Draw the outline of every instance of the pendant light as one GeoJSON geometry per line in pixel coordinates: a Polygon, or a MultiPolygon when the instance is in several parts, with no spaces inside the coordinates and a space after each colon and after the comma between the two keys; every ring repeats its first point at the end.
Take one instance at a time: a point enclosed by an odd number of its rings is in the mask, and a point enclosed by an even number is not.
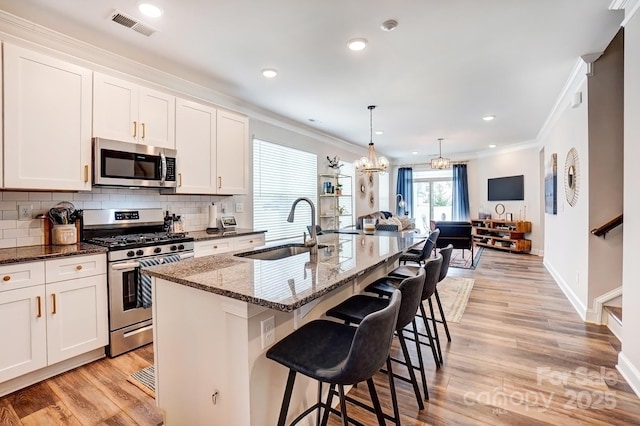
{"type": "Polygon", "coordinates": [[[371,104],[368,108],[370,112],[370,142],[368,146],[368,155],[357,160],[354,163],[355,168],[360,174],[385,173],[389,165],[389,161],[383,156],[378,157],[375,150],[374,144],[372,139],[373,135],[372,116],[372,111],[377,107],[371,104]]]}
{"type": "Polygon", "coordinates": [[[439,143],[439,157],[431,159],[430,164],[431,168],[434,169],[447,169],[451,167],[451,162],[449,158],[446,158],[442,157],[442,150],[441,146],[443,139],[444,138],[440,138],[438,139],[439,143]]]}

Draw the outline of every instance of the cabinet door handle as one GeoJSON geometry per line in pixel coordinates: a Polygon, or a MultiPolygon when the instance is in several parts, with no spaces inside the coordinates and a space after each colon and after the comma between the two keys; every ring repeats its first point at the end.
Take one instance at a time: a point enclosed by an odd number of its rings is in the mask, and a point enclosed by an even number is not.
{"type": "Polygon", "coordinates": [[[219,246],[215,245],[214,244],[213,249],[218,249],[218,247],[219,246]]]}
{"type": "Polygon", "coordinates": [[[40,318],[42,317],[41,304],[41,298],[40,296],[36,296],[37,308],[37,313],[36,318],[40,318]]]}
{"type": "Polygon", "coordinates": [[[133,121],[133,137],[136,138],[137,136],[137,128],[138,124],[137,121],[133,121]]]}
{"type": "Polygon", "coordinates": [[[7,282],[11,280],[11,276],[10,275],[6,275],[4,276],[3,277],[3,281],[7,282]]]}
{"type": "Polygon", "coordinates": [[[146,130],[145,130],[146,128],[145,123],[141,123],[142,133],[142,139],[144,139],[146,135],[146,130]]]}
{"type": "Polygon", "coordinates": [[[57,312],[56,294],[54,293],[52,293],[52,314],[56,314],[57,312]]]}
{"type": "Polygon", "coordinates": [[[181,187],[182,185],[182,174],[180,173],[178,173],[178,179],[179,183],[178,186],[181,187]]]}
{"type": "Polygon", "coordinates": [[[89,180],[89,167],[90,166],[86,165],[84,167],[84,181],[86,184],[89,180]]]}
{"type": "Polygon", "coordinates": [[[255,241],[252,240],[250,240],[249,243],[251,244],[255,241]]]}
{"type": "Polygon", "coordinates": [[[220,177],[218,177],[218,188],[220,189],[222,186],[222,178],[220,177]]]}
{"type": "Polygon", "coordinates": [[[79,271],[83,269],[83,266],[81,265],[77,265],[76,268],[77,271],[79,271]]]}

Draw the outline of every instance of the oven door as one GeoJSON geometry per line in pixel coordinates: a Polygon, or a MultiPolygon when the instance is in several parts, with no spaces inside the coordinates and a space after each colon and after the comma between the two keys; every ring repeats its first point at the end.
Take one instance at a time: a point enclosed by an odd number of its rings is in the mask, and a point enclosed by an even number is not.
{"type": "MultiPolygon", "coordinates": [[[[152,318],[152,308],[146,308],[138,307],[139,269],[139,262],[134,260],[125,260],[110,263],[109,268],[108,286],[109,288],[109,313],[110,331],[114,331],[152,318]]],[[[179,254],[182,260],[193,256],[193,252],[184,252],[179,254]]],[[[167,256],[158,256],[159,259],[167,256]]]]}

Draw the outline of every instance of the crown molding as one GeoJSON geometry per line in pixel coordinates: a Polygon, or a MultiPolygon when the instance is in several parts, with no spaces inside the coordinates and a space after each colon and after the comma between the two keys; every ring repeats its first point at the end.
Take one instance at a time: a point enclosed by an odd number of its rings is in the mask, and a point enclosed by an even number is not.
{"type": "MultiPolygon", "coordinates": [[[[628,23],[637,13],[640,8],[640,0],[628,0],[624,2],[625,16],[621,24],[622,27],[625,27],[628,23]]],[[[616,1],[613,2],[616,3],[616,1]]]]}

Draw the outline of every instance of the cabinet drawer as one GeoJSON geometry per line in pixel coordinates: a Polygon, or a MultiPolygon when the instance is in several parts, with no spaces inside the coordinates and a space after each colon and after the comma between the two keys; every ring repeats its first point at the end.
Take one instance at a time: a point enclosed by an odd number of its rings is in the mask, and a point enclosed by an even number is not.
{"type": "Polygon", "coordinates": [[[45,262],[46,270],[46,279],[48,283],[84,277],[102,274],[106,274],[106,255],[102,254],[97,255],[81,256],[73,256],[47,261],[45,262]]]}
{"type": "Polygon", "coordinates": [[[194,245],[194,256],[199,257],[222,253],[227,252],[234,250],[233,239],[231,238],[224,238],[220,239],[211,240],[196,242],[194,245]]]}
{"type": "Polygon", "coordinates": [[[40,261],[41,262],[34,262],[22,263],[0,266],[0,292],[8,290],[12,290],[42,284],[45,282],[45,271],[44,262],[40,261]]]}
{"type": "Polygon", "coordinates": [[[265,244],[265,234],[252,234],[254,235],[241,236],[235,238],[235,242],[234,249],[239,250],[247,248],[251,248],[261,246],[265,244]]]}

